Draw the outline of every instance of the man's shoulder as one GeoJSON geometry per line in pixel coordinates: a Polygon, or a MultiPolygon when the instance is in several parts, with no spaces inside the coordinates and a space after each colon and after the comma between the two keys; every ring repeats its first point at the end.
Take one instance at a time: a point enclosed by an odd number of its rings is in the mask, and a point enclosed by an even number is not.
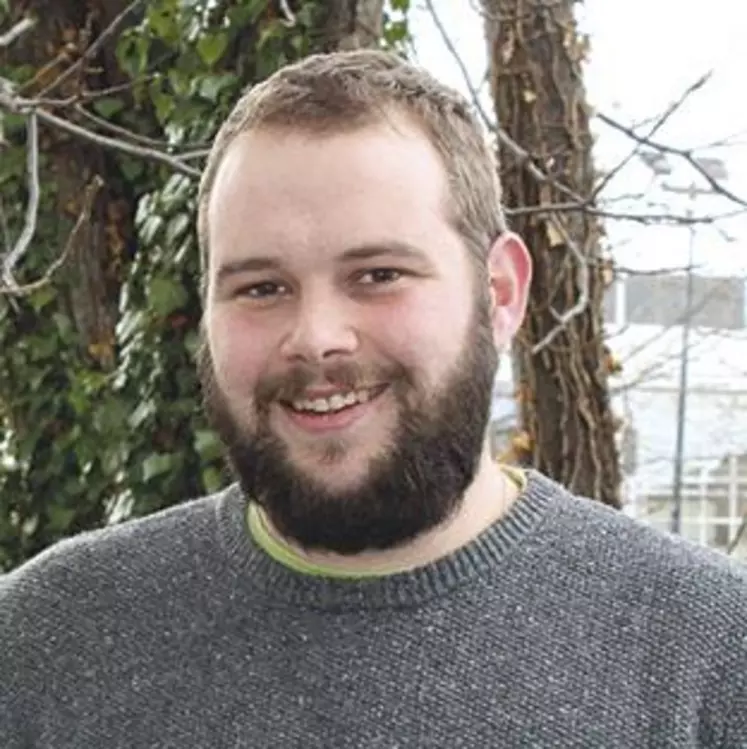
{"type": "Polygon", "coordinates": [[[564,554],[570,560],[589,565],[589,572],[604,575],[618,584],[621,591],[636,591],[642,596],[669,606],[677,602],[690,609],[701,604],[716,613],[716,607],[729,618],[741,616],[747,622],[747,564],[723,553],[654,527],[639,519],[595,501],[559,490],[562,497],[554,522],[555,532],[563,536],[564,554]]]}
{"type": "Polygon", "coordinates": [[[567,615],[585,620],[583,633],[599,631],[601,637],[613,638],[607,652],[612,660],[614,652],[625,653],[625,662],[639,664],[657,690],[664,705],[668,694],[696,706],[702,736],[720,737],[708,746],[742,746],[747,732],[747,568],[742,561],[658,529],[621,511],[570,493],[544,477],[533,475],[537,495],[553,498],[545,520],[530,549],[533,568],[546,571],[547,584],[553,587],[553,601],[568,603],[567,615]]]}
{"type": "MultiPolygon", "coordinates": [[[[132,584],[166,574],[169,568],[177,567],[195,553],[195,544],[208,542],[206,537],[215,521],[218,504],[227,496],[225,492],[190,500],[141,518],[129,520],[107,527],[81,533],[53,544],[19,567],[0,577],[0,602],[6,621],[15,613],[22,617],[33,614],[37,603],[42,602],[47,610],[51,602],[57,602],[65,609],[94,596],[97,591],[132,584]]],[[[216,531],[209,537],[216,539],[216,531]]]]}

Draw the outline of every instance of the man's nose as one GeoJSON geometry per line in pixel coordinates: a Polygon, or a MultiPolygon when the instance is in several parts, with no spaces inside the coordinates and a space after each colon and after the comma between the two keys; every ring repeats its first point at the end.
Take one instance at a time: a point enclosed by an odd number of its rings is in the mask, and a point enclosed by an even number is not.
{"type": "Polygon", "coordinates": [[[285,338],[281,348],[283,356],[290,360],[302,360],[308,362],[320,362],[335,356],[351,355],[358,347],[358,337],[354,330],[353,322],[345,304],[336,301],[328,297],[322,298],[318,295],[299,300],[295,317],[292,322],[292,326],[285,338]]]}

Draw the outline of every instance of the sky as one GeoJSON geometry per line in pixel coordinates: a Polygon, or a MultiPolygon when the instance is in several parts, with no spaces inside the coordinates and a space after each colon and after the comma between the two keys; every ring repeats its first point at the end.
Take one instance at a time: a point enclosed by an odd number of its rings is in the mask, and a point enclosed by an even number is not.
{"type": "MultiPolygon", "coordinates": [[[[656,139],[678,148],[698,148],[728,139],[731,146],[698,150],[695,155],[721,158],[729,170],[728,189],[747,201],[747,104],[743,95],[747,65],[747,4],[742,0],[711,0],[706,6],[674,0],[589,0],[578,4],[580,29],[591,38],[591,55],[584,74],[591,106],[627,125],[658,116],[704,73],[713,70],[712,78],[656,133],[656,139]]],[[[690,232],[684,227],[645,227],[629,222],[609,221],[607,227],[610,244],[621,266],[648,270],[686,266],[690,232]]],[[[698,226],[694,244],[694,262],[701,272],[747,276],[747,218],[721,220],[717,228],[698,226]]],[[[434,6],[476,84],[482,80],[486,69],[486,52],[477,0],[434,0],[434,6]]],[[[606,193],[607,198],[645,192],[644,200],[614,202],[615,211],[684,214],[690,206],[688,197],[665,191],[646,166],[637,158],[617,176],[606,193]]],[[[413,24],[419,61],[445,81],[467,93],[464,78],[444,44],[422,0],[413,0],[415,10],[413,24]]],[[[610,169],[633,148],[632,140],[596,120],[593,127],[597,140],[595,153],[597,168],[610,169]]],[[[664,179],[679,189],[695,182],[702,188],[708,187],[683,160],[670,156],[673,173],[664,179]]],[[[695,215],[726,213],[739,208],[725,199],[699,195],[692,206],[695,215]]]]}

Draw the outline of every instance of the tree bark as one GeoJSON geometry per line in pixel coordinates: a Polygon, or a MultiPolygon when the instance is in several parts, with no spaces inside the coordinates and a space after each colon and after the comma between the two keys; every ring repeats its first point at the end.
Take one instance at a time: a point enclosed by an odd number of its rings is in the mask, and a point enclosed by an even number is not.
{"type": "MultiPolygon", "coordinates": [[[[585,211],[515,215],[511,227],[524,237],[532,254],[534,269],[528,313],[514,345],[521,428],[520,459],[580,494],[620,508],[620,474],[613,413],[608,390],[608,356],[603,339],[603,282],[600,246],[601,228],[597,219],[585,211]],[[564,323],[561,332],[534,354],[533,348],[559,326],[558,316],[578,306],[582,310],[564,323]]],[[[586,52],[585,40],[579,36],[573,13],[574,0],[483,0],[491,85],[497,120],[503,131],[528,153],[533,164],[560,184],[585,197],[593,194],[594,180],[589,114],[580,66],[586,52]]],[[[505,203],[508,209],[570,202],[554,183],[537,180],[507,149],[501,147],[500,158],[505,203]]]]}
{"type": "Polygon", "coordinates": [[[373,47],[377,45],[382,35],[383,8],[384,0],[328,0],[323,7],[324,16],[320,25],[324,39],[322,46],[324,51],[349,50],[365,47],[373,47]]]}

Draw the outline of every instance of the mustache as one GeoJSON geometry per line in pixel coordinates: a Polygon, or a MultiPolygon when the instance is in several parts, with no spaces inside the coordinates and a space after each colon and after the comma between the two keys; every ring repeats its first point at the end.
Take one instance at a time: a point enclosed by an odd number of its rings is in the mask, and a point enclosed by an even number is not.
{"type": "Polygon", "coordinates": [[[368,366],[352,362],[340,362],[333,365],[319,366],[300,364],[284,372],[262,378],[257,385],[255,396],[259,407],[265,406],[275,401],[290,401],[302,398],[309,387],[331,386],[344,390],[356,390],[385,384],[390,385],[409,381],[408,373],[402,365],[368,366]]]}

